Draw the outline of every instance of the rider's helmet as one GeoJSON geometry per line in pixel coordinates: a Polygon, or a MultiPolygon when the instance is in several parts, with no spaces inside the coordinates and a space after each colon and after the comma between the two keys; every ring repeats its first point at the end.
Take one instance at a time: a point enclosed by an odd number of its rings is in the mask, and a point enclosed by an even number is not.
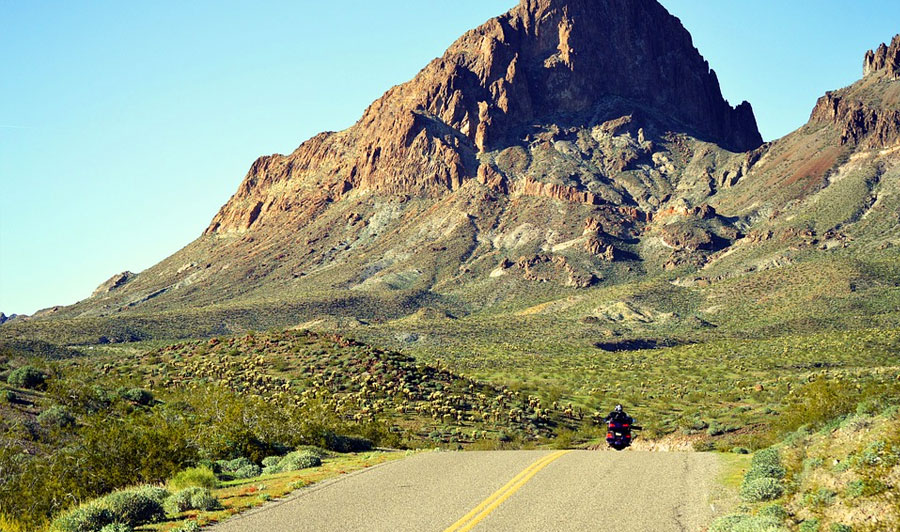
{"type": "Polygon", "coordinates": [[[623,411],[623,407],[621,404],[617,404],[615,407],[615,412],[621,412],[623,411]]]}

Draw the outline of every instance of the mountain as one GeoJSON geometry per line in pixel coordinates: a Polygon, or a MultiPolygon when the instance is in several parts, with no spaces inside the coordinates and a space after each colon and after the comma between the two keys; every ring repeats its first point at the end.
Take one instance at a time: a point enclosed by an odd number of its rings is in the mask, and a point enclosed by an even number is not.
{"type": "MultiPolygon", "coordinates": [[[[514,9],[465,34],[410,81],[389,90],[348,130],[318,134],[288,155],[265,156],[255,161],[238,189],[196,241],[145,272],[119,274],[102,284],[90,299],[34,318],[67,324],[80,341],[141,339],[146,337],[218,334],[246,328],[296,325],[325,317],[335,323],[375,324],[420,314],[450,319],[502,309],[519,309],[538,301],[595,294],[657,280],[676,287],[703,288],[708,298],[720,281],[819,260],[856,264],[856,253],[892,254],[897,235],[898,61],[899,39],[866,54],[863,79],[850,87],[827,94],[817,103],[808,124],[779,141],[763,144],[749,103],[732,106],[723,98],[714,72],[696,49],[687,30],[655,0],[524,0],[514,9]]],[[[676,316],[685,327],[708,320],[696,317],[702,302],[692,295],[693,310],[676,316]]]]}

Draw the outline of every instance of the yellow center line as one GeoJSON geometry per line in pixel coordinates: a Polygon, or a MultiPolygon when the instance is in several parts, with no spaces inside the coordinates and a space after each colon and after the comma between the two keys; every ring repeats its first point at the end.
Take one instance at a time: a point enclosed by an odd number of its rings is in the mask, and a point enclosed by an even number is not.
{"type": "Polygon", "coordinates": [[[505,485],[495,492],[462,518],[448,528],[443,532],[465,532],[470,530],[525,484],[542,469],[557,459],[572,451],[562,450],[542,457],[518,474],[505,485]]]}

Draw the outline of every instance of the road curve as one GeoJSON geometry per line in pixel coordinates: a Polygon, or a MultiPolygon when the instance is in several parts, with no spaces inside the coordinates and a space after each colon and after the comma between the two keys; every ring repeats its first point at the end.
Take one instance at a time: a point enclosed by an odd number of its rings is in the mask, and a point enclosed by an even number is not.
{"type": "Polygon", "coordinates": [[[232,518],[209,529],[216,532],[377,531],[441,532],[455,525],[454,531],[603,531],[690,532],[702,529],[713,516],[708,500],[718,468],[717,458],[711,453],[612,452],[574,451],[562,454],[551,451],[441,452],[419,454],[319,486],[307,488],[284,500],[272,502],[259,509],[232,518]]]}

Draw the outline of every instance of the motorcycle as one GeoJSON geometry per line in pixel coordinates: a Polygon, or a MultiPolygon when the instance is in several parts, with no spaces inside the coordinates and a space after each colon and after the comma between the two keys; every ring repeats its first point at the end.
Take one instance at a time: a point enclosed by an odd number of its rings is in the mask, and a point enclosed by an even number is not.
{"type": "Polygon", "coordinates": [[[606,440],[610,447],[619,451],[623,450],[631,445],[633,438],[632,431],[637,430],[641,430],[641,427],[631,423],[615,421],[608,422],[608,430],[606,440]]]}

